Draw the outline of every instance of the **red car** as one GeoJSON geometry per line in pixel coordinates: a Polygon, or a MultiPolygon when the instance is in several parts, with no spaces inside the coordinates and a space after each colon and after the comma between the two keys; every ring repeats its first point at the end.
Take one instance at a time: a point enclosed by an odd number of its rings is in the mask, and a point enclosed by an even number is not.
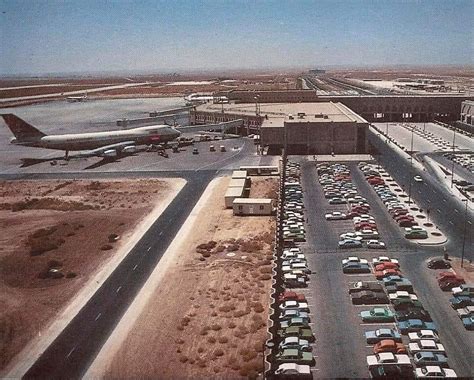
{"type": "Polygon", "coordinates": [[[395,210],[390,210],[389,212],[392,216],[393,217],[399,216],[406,215],[408,214],[408,210],[404,209],[393,209],[395,210]]]}
{"type": "Polygon", "coordinates": [[[383,180],[379,179],[372,179],[367,181],[369,182],[368,183],[372,185],[382,185],[386,183],[383,180]]]}
{"type": "Polygon", "coordinates": [[[417,225],[418,225],[418,223],[414,221],[408,220],[402,220],[398,222],[398,225],[401,227],[411,227],[417,225]]]}
{"type": "Polygon", "coordinates": [[[355,211],[351,211],[345,215],[348,217],[346,218],[350,219],[355,218],[353,217],[359,216],[363,213],[361,212],[355,211]]]}
{"type": "Polygon", "coordinates": [[[462,277],[457,275],[456,273],[449,271],[443,271],[438,273],[437,278],[438,282],[443,281],[450,279],[454,279],[459,278],[463,279],[462,277]]]}
{"type": "Polygon", "coordinates": [[[376,224],[372,223],[365,223],[361,222],[363,223],[356,223],[355,226],[355,230],[358,231],[364,229],[368,229],[375,230],[376,232],[377,228],[376,224]]]}
{"type": "Polygon", "coordinates": [[[389,276],[398,276],[403,277],[401,272],[399,270],[395,269],[386,269],[382,271],[376,271],[375,273],[375,277],[379,280],[389,276]]]}
{"type": "Polygon", "coordinates": [[[291,300],[301,302],[307,302],[305,296],[302,294],[291,291],[285,291],[279,295],[278,300],[281,302],[289,301],[291,300]]]}
{"type": "Polygon", "coordinates": [[[393,218],[398,222],[402,220],[414,220],[414,217],[412,215],[406,214],[401,214],[393,216],[395,217],[393,218]]]}
{"type": "Polygon", "coordinates": [[[387,262],[383,262],[383,263],[376,265],[375,268],[376,271],[382,271],[388,269],[394,269],[398,270],[399,269],[399,265],[397,263],[387,262]]]}
{"type": "Polygon", "coordinates": [[[445,291],[449,291],[456,287],[458,287],[463,284],[465,284],[465,280],[464,279],[460,277],[459,279],[450,279],[443,281],[438,282],[439,286],[440,286],[441,290],[445,291]]]}

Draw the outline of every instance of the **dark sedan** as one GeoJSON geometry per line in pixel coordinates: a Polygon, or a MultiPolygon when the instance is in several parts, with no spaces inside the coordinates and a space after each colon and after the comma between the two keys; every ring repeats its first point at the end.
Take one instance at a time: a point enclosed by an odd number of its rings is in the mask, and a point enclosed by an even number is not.
{"type": "Polygon", "coordinates": [[[430,316],[429,312],[423,309],[415,308],[408,308],[410,309],[396,311],[395,316],[396,320],[399,321],[405,321],[411,319],[417,319],[421,320],[425,322],[431,322],[432,320],[431,316],[430,316]]]}
{"type": "Polygon", "coordinates": [[[360,292],[351,294],[351,299],[353,304],[358,305],[363,305],[384,304],[388,304],[389,300],[386,294],[382,292],[362,291],[360,292]]]}

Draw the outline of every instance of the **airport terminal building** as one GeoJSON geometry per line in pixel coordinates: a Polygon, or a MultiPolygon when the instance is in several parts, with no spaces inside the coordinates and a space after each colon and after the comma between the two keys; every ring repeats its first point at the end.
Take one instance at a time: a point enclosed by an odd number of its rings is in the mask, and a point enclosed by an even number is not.
{"type": "Polygon", "coordinates": [[[191,123],[198,124],[231,120],[241,118],[250,133],[260,133],[260,144],[269,148],[269,151],[277,153],[286,147],[288,154],[350,154],[367,152],[367,134],[369,123],[342,103],[334,102],[320,102],[308,103],[227,104],[206,104],[198,107],[191,115],[191,123]]]}

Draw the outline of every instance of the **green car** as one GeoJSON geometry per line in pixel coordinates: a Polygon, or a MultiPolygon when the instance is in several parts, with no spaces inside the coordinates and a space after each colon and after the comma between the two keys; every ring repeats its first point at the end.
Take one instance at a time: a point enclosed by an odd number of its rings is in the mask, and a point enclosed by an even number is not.
{"type": "Polygon", "coordinates": [[[278,331],[278,336],[282,338],[291,337],[298,337],[298,338],[306,340],[310,342],[314,342],[315,338],[312,331],[309,327],[287,327],[289,328],[282,329],[278,331]]]}
{"type": "Polygon", "coordinates": [[[298,349],[283,349],[280,353],[276,355],[275,360],[278,363],[293,363],[300,364],[313,365],[315,362],[314,358],[311,352],[305,352],[298,349]]]}
{"type": "Polygon", "coordinates": [[[375,307],[367,311],[363,311],[359,314],[364,322],[394,322],[395,318],[394,319],[394,314],[391,310],[384,308],[375,307]]]}

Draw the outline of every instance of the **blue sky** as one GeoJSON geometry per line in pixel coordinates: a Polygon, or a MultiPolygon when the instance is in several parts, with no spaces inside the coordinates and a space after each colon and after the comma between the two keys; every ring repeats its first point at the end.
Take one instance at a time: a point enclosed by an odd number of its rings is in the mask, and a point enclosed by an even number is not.
{"type": "Polygon", "coordinates": [[[474,64],[474,31],[472,16],[474,12],[474,0],[418,1],[351,0],[339,1],[192,1],[106,1],[0,0],[0,74],[133,70],[151,70],[162,72],[177,70],[288,67],[311,67],[415,64],[420,65],[453,64],[474,64]]]}

